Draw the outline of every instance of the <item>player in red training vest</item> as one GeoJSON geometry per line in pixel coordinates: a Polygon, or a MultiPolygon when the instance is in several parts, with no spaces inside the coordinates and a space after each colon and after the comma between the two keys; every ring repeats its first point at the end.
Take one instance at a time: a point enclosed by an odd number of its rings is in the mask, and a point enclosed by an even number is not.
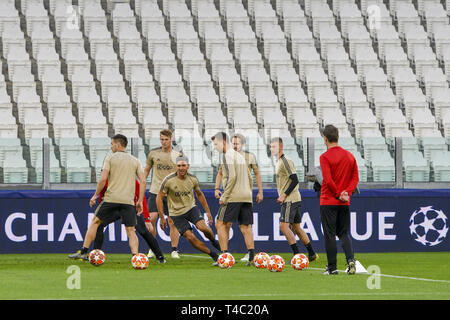
{"type": "Polygon", "coordinates": [[[354,274],[356,269],[351,239],[349,235],[350,221],[350,199],[357,186],[359,180],[357,163],[353,155],[348,151],[342,148],[338,144],[339,134],[337,128],[332,125],[326,125],[323,132],[324,140],[328,150],[320,156],[320,162],[323,178],[321,189],[320,202],[320,211],[325,240],[325,246],[327,254],[328,264],[326,270],[323,274],[328,275],[337,274],[337,253],[336,236],[338,237],[347,259],[348,267],[348,274],[354,274]]]}
{"type": "MultiPolygon", "coordinates": [[[[144,196],[143,205],[143,213],[137,216],[137,220],[136,229],[138,232],[144,239],[155,254],[158,262],[162,263],[166,262],[157,241],[150,231],[148,230],[147,226],[152,227],[149,214],[148,207],[146,202],[146,198],[144,196]]],[[[104,227],[107,225],[101,224],[97,230],[96,237],[94,243],[94,249],[101,249],[103,243],[104,233],[104,227]]],[[[105,193],[108,187],[108,181],[107,181],[104,188],[99,195],[99,203],[101,203],[105,193]]],[[[139,197],[139,182],[140,181],[136,180],[135,197],[135,204],[139,197]]],[[[121,219],[118,214],[116,220],[121,219]]]]}

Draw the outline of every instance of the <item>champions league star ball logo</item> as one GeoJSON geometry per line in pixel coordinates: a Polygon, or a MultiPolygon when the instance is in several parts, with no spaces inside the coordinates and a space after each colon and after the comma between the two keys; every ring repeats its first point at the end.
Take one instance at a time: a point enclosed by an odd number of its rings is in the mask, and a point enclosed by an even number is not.
{"type": "Polygon", "coordinates": [[[409,227],[411,234],[415,240],[425,246],[434,246],[440,244],[445,238],[449,229],[449,223],[447,218],[443,211],[434,209],[431,205],[427,207],[422,207],[411,215],[409,227]]]}

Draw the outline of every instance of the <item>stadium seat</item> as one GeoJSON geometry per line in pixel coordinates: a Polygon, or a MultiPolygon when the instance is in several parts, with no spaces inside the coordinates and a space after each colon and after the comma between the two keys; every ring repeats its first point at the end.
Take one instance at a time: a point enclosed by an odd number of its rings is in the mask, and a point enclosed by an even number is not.
{"type": "MultiPolygon", "coordinates": [[[[316,162],[323,148],[321,130],[325,124],[334,124],[340,131],[341,144],[353,153],[360,167],[360,181],[393,182],[395,177],[391,150],[396,137],[403,137],[408,158],[404,164],[405,180],[409,182],[446,180],[449,171],[440,157],[446,159],[450,137],[449,81],[450,77],[450,27],[448,23],[449,2],[430,0],[366,0],[357,2],[350,0],[275,0],[219,0],[162,0],[107,1],[93,0],[47,0],[24,0],[19,2],[0,1],[1,68],[0,81],[0,137],[23,140],[29,146],[32,169],[43,137],[49,137],[56,143],[54,155],[61,156],[61,174],[54,168],[51,181],[91,181],[90,169],[94,169],[97,180],[104,155],[109,151],[109,142],[105,143],[106,150],[88,152],[90,139],[110,136],[119,132],[138,138],[150,147],[159,146],[159,130],[170,127],[175,130],[193,128],[201,138],[197,149],[186,149],[199,159],[193,159],[193,167],[204,183],[213,181],[215,157],[208,152],[209,136],[220,130],[253,131],[259,136],[254,149],[260,163],[264,181],[273,182],[274,166],[267,152],[268,139],[277,134],[286,138],[289,154],[298,164],[299,179],[303,182],[306,138],[315,136],[319,142],[316,162]],[[67,154],[73,146],[81,153],[80,168],[71,160],[69,175],[67,154]],[[372,20],[375,7],[380,16],[372,20]],[[410,141],[420,141],[420,148],[410,141]]],[[[140,161],[145,162],[144,145],[140,141],[138,154],[140,161]]],[[[28,147],[21,151],[28,162],[28,147]]]]}

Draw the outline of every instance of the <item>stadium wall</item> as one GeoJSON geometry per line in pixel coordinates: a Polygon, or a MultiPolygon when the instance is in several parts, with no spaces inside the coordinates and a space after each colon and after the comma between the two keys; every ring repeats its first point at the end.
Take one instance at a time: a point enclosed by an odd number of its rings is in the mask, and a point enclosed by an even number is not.
{"type": "MultiPolygon", "coordinates": [[[[373,189],[363,190],[353,198],[351,208],[351,233],[355,252],[450,251],[450,237],[448,233],[450,208],[450,190],[373,189]]],[[[0,253],[69,253],[80,247],[89,222],[92,217],[95,208],[90,208],[88,202],[94,191],[90,190],[73,191],[12,190],[0,192],[0,253]]],[[[256,251],[277,252],[290,252],[290,248],[279,230],[279,206],[276,202],[276,189],[264,190],[264,203],[254,205],[254,230],[256,251]]],[[[316,250],[324,253],[324,244],[320,221],[319,200],[316,193],[311,190],[302,190],[302,226],[309,235],[316,250]]],[[[105,229],[104,252],[128,253],[129,249],[125,231],[117,221],[105,229]]],[[[230,252],[245,252],[243,237],[235,224],[231,232],[230,252]]],[[[169,252],[170,242],[167,230],[163,231],[158,227],[158,240],[164,252],[169,252]]],[[[214,197],[213,190],[204,190],[214,218],[218,209],[218,201],[214,197]]],[[[182,238],[179,248],[181,253],[198,253],[182,238]]],[[[140,237],[140,252],[147,252],[148,248],[140,237]]]]}

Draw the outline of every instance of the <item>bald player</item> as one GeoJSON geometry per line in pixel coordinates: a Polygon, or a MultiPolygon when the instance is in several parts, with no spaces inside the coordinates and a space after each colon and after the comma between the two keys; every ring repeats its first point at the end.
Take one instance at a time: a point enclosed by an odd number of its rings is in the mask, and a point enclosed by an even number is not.
{"type": "Polygon", "coordinates": [[[199,182],[195,175],[189,174],[189,162],[188,157],[182,157],[178,157],[176,161],[177,171],[167,176],[163,181],[156,200],[161,226],[164,229],[167,225],[163,212],[163,199],[167,197],[167,202],[169,210],[169,215],[180,234],[188,240],[192,246],[200,251],[209,255],[214,261],[213,265],[217,265],[218,254],[207,247],[205,243],[197,238],[192,231],[191,223],[209,239],[214,247],[220,251],[220,247],[211,228],[206,224],[202,214],[196,205],[194,191],[207,214],[209,224],[212,225],[213,219],[205,197],[199,186],[199,182]]]}

